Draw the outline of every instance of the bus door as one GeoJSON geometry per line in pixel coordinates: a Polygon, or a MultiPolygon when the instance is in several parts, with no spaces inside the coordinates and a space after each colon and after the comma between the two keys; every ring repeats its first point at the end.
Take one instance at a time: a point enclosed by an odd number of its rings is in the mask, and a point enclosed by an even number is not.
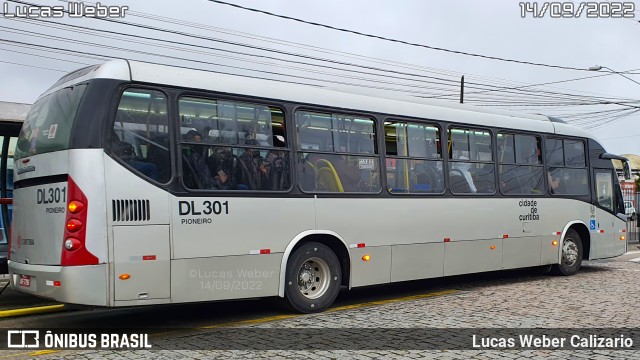
{"type": "Polygon", "coordinates": [[[609,257],[619,255],[616,253],[617,245],[617,240],[619,236],[616,231],[615,224],[617,217],[614,215],[616,210],[615,203],[615,197],[613,175],[613,170],[609,169],[594,169],[594,182],[596,189],[596,200],[595,215],[593,211],[590,221],[590,231],[593,236],[597,237],[598,241],[591,244],[599,244],[596,254],[597,257],[609,257]]]}

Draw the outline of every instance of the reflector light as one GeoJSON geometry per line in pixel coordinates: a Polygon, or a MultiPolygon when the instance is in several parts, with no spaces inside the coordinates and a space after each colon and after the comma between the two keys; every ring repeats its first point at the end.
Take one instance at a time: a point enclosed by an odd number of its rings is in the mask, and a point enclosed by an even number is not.
{"type": "Polygon", "coordinates": [[[82,227],[83,226],[82,222],[76,219],[69,219],[69,220],[66,225],[68,231],[73,233],[79,231],[82,227]]]}
{"type": "Polygon", "coordinates": [[[357,246],[357,248],[363,248],[365,247],[365,243],[358,243],[357,246]]]}
{"type": "Polygon", "coordinates": [[[76,200],[72,200],[74,201],[69,202],[68,206],[68,210],[73,214],[75,214],[80,213],[84,208],[84,204],[81,202],[76,200]]]}
{"type": "Polygon", "coordinates": [[[449,242],[452,240],[449,238],[444,238],[444,242],[449,242]]]}
{"type": "Polygon", "coordinates": [[[625,240],[625,236],[623,235],[624,236],[620,236],[620,240],[625,240]]]}
{"type": "Polygon", "coordinates": [[[503,235],[503,239],[509,238],[509,236],[510,235],[507,234],[503,235]]]}
{"type": "Polygon", "coordinates": [[[558,245],[558,241],[557,240],[553,240],[552,243],[553,246],[557,246],[558,245]]]}
{"type": "Polygon", "coordinates": [[[489,249],[493,250],[497,247],[493,245],[489,247],[491,248],[489,249]]]}
{"type": "Polygon", "coordinates": [[[53,281],[53,286],[55,287],[59,287],[61,286],[61,282],[59,281],[53,281]]]}
{"type": "Polygon", "coordinates": [[[371,257],[368,255],[364,255],[363,257],[362,255],[362,260],[365,261],[369,261],[371,257]]]}
{"type": "Polygon", "coordinates": [[[260,249],[260,254],[270,254],[270,249],[260,249]]]}
{"type": "Polygon", "coordinates": [[[74,238],[69,238],[65,240],[64,245],[65,249],[69,251],[74,251],[80,248],[82,244],[81,243],[78,239],[74,238]]]}
{"type": "Polygon", "coordinates": [[[119,279],[124,280],[128,280],[130,277],[130,275],[128,274],[121,274],[120,276],[119,274],[119,279]]]}

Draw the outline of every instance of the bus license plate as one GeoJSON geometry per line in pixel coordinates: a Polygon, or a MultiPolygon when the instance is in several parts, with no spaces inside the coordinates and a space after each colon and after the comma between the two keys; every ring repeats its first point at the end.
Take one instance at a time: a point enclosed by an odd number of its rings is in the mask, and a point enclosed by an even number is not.
{"type": "Polygon", "coordinates": [[[22,286],[26,287],[30,287],[31,277],[32,276],[26,275],[20,275],[19,285],[22,286]]]}

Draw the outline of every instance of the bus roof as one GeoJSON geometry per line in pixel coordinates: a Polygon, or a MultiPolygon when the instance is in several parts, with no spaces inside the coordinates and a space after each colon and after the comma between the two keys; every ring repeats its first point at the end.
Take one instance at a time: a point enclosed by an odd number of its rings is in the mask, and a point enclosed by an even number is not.
{"type": "Polygon", "coordinates": [[[94,78],[105,78],[213,91],[232,94],[239,94],[267,99],[281,100],[339,108],[436,120],[457,122],[472,125],[519,129],[528,131],[552,133],[584,137],[593,137],[589,133],[577,127],[565,124],[558,119],[545,116],[482,108],[442,101],[416,98],[392,98],[388,96],[382,97],[344,92],[320,87],[251,77],[226,74],[216,72],[136,61],[112,60],[102,64],[80,69],[63,77],[42,96],[44,96],[61,88],[94,78]]]}

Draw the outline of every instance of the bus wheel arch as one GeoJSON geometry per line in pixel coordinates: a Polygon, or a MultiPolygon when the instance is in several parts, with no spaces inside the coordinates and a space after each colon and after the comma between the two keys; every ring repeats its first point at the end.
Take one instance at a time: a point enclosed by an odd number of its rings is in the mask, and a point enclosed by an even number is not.
{"type": "Polygon", "coordinates": [[[590,237],[585,225],[581,223],[575,223],[568,226],[563,233],[563,237],[560,248],[559,259],[559,263],[554,265],[552,268],[552,272],[556,275],[568,276],[577,273],[581,266],[583,259],[588,259],[590,247],[590,237]]]}
{"type": "Polygon", "coordinates": [[[583,252],[582,257],[583,260],[589,260],[590,255],[590,251],[591,239],[589,231],[586,225],[581,223],[576,223],[571,225],[570,229],[572,229],[576,231],[580,237],[582,245],[583,252]]]}
{"type": "Polygon", "coordinates": [[[346,242],[340,236],[333,232],[329,231],[320,232],[316,231],[305,231],[294,238],[289,244],[284,252],[281,264],[280,281],[278,296],[284,298],[285,294],[285,281],[287,265],[292,254],[299,248],[308,243],[314,242],[322,244],[328,247],[335,254],[339,261],[342,275],[341,286],[349,286],[350,280],[350,260],[348,248],[346,242]]]}

